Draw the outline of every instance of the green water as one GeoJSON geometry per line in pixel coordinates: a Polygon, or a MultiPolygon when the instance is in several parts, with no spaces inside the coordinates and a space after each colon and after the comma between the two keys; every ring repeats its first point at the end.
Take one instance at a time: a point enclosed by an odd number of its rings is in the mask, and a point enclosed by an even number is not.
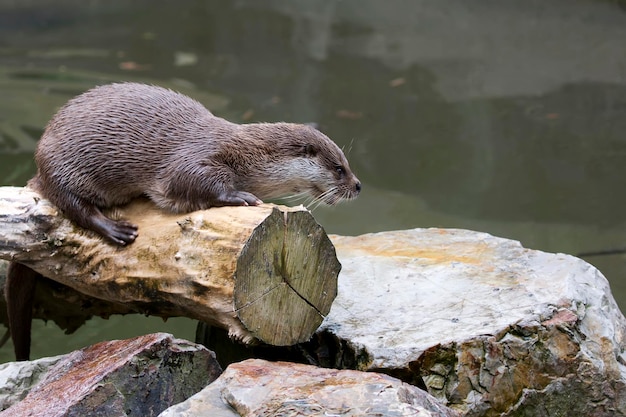
{"type": "MultiPolygon", "coordinates": [[[[168,86],[197,98],[217,114],[237,122],[268,121],[314,122],[346,151],[352,167],[364,184],[362,195],[354,202],[313,212],[328,232],[353,235],[376,231],[436,226],[473,229],[522,241],[525,247],[574,254],[584,251],[626,247],[626,70],[626,14],[618,2],[581,0],[525,1],[500,0],[384,1],[245,1],[14,1],[0,0],[0,182],[5,185],[23,185],[35,170],[31,155],[45,123],[67,99],[94,85],[118,80],[133,80],[168,86]]],[[[52,325],[36,322],[33,349],[35,357],[60,353],[98,341],[160,330],[193,339],[194,321],[183,319],[168,320],[139,317],[115,317],[109,320],[94,320],[69,337],[52,325]]],[[[618,303],[626,307],[626,255],[587,258],[608,277],[618,303]]],[[[0,349],[0,362],[12,359],[11,348],[0,349]]]]}

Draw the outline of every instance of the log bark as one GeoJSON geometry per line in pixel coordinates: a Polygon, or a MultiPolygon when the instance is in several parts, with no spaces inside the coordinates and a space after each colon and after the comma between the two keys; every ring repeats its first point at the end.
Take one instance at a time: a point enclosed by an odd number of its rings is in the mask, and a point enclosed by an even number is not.
{"type": "Polygon", "coordinates": [[[136,312],[164,317],[184,316],[204,321],[227,330],[230,336],[244,343],[254,343],[258,340],[276,346],[290,345],[308,340],[328,312],[337,292],[337,278],[340,268],[333,246],[322,228],[303,206],[292,208],[266,204],[255,207],[225,207],[179,215],[163,212],[147,200],[138,200],[109,214],[130,220],[139,226],[139,238],[129,247],[113,247],[95,234],[77,227],[65,218],[46,200],[28,188],[0,187],[0,259],[16,261],[28,266],[48,278],[72,288],[80,293],[136,312]]]}

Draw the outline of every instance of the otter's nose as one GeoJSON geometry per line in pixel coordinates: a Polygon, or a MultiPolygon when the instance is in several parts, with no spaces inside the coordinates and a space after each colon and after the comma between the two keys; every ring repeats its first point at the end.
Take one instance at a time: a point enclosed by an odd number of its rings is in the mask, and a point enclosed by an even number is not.
{"type": "Polygon", "coordinates": [[[361,182],[359,181],[357,181],[355,185],[355,189],[358,194],[361,190],[362,186],[361,187],[361,182]]]}

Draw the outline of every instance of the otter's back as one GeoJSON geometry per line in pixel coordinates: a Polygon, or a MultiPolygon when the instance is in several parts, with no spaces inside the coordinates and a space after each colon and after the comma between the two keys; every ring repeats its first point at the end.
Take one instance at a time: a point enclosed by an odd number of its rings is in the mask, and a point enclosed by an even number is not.
{"type": "Polygon", "coordinates": [[[206,141],[208,119],[213,117],[207,109],[195,100],[164,88],[132,83],[121,83],[97,87],[82,94],[69,101],[50,121],[39,143],[35,157],[38,167],[40,180],[47,186],[58,186],[82,196],[100,199],[120,198],[109,203],[119,203],[145,191],[163,166],[184,146],[192,146],[194,141],[206,141]],[[99,192],[110,194],[105,196],[87,195],[99,192]]]}

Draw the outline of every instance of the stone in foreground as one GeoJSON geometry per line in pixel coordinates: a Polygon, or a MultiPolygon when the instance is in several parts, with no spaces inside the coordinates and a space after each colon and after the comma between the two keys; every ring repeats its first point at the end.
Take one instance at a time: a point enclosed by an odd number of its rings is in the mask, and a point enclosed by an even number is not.
{"type": "Polygon", "coordinates": [[[464,230],[416,229],[351,237],[331,236],[343,267],[339,279],[338,295],[327,318],[307,349],[323,366],[384,372],[424,387],[443,403],[467,416],[626,416],[626,322],[612,295],[607,281],[597,269],[578,258],[561,254],[551,254],[523,248],[518,242],[464,230]]]}
{"type": "Polygon", "coordinates": [[[5,408],[13,401],[19,401],[0,413],[1,417],[16,417],[35,416],[39,417],[84,416],[155,416],[165,409],[190,397],[218,377],[221,371],[212,352],[198,345],[179,339],[174,339],[170,334],[158,333],[126,340],[103,342],[63,356],[31,362],[9,363],[0,367],[0,381],[4,387],[0,401],[5,408]]]}
{"type": "Polygon", "coordinates": [[[159,417],[191,417],[212,416],[217,417],[288,416],[390,416],[457,417],[455,412],[440,404],[426,392],[387,375],[347,370],[324,369],[307,365],[252,359],[230,365],[222,375],[211,385],[186,401],[163,412],[159,417]]]}

